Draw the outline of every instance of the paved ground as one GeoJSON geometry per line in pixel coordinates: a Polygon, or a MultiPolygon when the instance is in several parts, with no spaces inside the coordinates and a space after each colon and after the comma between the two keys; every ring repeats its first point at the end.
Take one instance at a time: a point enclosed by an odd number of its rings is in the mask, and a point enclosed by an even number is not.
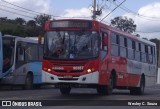
{"type": "MultiPolygon", "coordinates": [[[[157,85],[152,87],[146,88],[145,93],[146,94],[142,96],[134,95],[130,95],[128,90],[114,90],[113,94],[108,96],[106,96],[98,95],[95,89],[84,89],[80,88],[74,89],[71,91],[71,94],[66,96],[60,94],[59,89],[53,88],[44,88],[32,90],[13,89],[1,89],[0,94],[0,100],[59,100],[64,102],[64,100],[73,100],[74,103],[76,101],[74,100],[83,100],[83,102],[84,104],[84,100],[87,101],[85,102],[91,106],[62,106],[46,107],[39,107],[37,108],[40,109],[53,109],[51,108],[58,109],[81,109],[79,108],[87,109],[91,109],[89,108],[95,109],[99,108],[106,109],[106,108],[111,109],[128,109],[126,108],[135,109],[139,108],[142,109],[160,109],[160,107],[153,106],[149,107],[151,106],[130,106],[132,107],[126,106],[93,106],[91,105],[95,105],[95,103],[101,102],[108,102],[104,100],[108,100],[149,100],[159,100],[160,102],[160,85],[157,85]],[[91,101],[93,100],[98,100],[96,101],[91,101]]],[[[81,105],[82,103],[81,101],[80,101],[77,103],[77,105],[81,105]]],[[[117,104],[117,101],[112,101],[115,102],[115,105],[117,104]]],[[[28,109],[28,107],[23,107],[25,109],[28,109]]],[[[12,108],[18,108],[16,107],[9,107],[12,108]]],[[[31,107],[33,108],[33,109],[38,107],[31,107]]],[[[3,107],[6,108],[8,109],[8,107],[3,107]]],[[[19,108],[23,108],[21,107],[19,107],[19,108]]]]}

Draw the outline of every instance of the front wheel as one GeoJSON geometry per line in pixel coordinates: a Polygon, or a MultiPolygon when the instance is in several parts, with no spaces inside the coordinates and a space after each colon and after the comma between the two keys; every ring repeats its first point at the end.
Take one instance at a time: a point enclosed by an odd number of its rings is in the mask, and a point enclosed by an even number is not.
{"type": "Polygon", "coordinates": [[[65,88],[60,88],[60,90],[61,94],[66,95],[70,94],[71,88],[69,87],[65,88]]]}
{"type": "Polygon", "coordinates": [[[105,86],[106,85],[99,85],[97,88],[97,92],[102,95],[108,95],[112,94],[113,89],[114,85],[113,80],[114,80],[112,74],[110,77],[109,84],[105,86]]]}

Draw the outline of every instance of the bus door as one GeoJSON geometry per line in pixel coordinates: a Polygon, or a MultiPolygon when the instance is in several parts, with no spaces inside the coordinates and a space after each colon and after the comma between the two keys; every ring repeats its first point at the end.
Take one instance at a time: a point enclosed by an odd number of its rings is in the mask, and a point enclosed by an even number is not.
{"type": "Polygon", "coordinates": [[[103,32],[101,33],[101,37],[100,52],[100,72],[99,79],[100,77],[99,82],[101,84],[106,85],[106,83],[108,83],[108,82],[109,78],[108,80],[109,76],[107,74],[107,65],[108,67],[107,62],[108,64],[107,60],[106,55],[107,57],[108,47],[108,36],[107,32],[103,32]]]}
{"type": "Polygon", "coordinates": [[[3,62],[3,58],[2,55],[3,57],[2,53],[3,55],[2,50],[2,34],[0,32],[0,78],[2,78],[2,70],[3,62]]]}

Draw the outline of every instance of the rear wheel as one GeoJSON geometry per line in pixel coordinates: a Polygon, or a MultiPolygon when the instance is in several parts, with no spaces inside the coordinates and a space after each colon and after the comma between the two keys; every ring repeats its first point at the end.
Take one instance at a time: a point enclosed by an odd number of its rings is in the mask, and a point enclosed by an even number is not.
{"type": "Polygon", "coordinates": [[[60,90],[61,94],[66,95],[70,94],[71,88],[69,87],[65,88],[60,88],[60,90]]]}
{"type": "Polygon", "coordinates": [[[145,84],[145,80],[143,75],[141,79],[140,87],[137,88],[137,94],[142,95],[144,94],[145,84]]]}
{"type": "Polygon", "coordinates": [[[24,88],[27,90],[33,89],[33,76],[31,74],[27,74],[25,82],[25,84],[24,88]]]}
{"type": "Polygon", "coordinates": [[[145,84],[145,79],[143,75],[141,78],[140,85],[140,87],[132,88],[130,90],[130,94],[133,95],[143,95],[144,94],[145,84]]]}

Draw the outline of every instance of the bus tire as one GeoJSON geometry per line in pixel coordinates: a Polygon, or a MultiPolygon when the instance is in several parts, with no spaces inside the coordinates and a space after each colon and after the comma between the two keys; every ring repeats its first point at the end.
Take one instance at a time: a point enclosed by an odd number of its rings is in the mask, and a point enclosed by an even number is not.
{"type": "Polygon", "coordinates": [[[103,95],[107,95],[107,93],[108,87],[104,85],[99,85],[97,88],[97,90],[98,94],[103,95]]]}
{"type": "Polygon", "coordinates": [[[70,94],[71,88],[69,87],[65,87],[67,88],[60,88],[60,90],[61,94],[66,95],[70,94]]]}
{"type": "Polygon", "coordinates": [[[41,87],[41,85],[39,84],[37,84],[32,86],[34,87],[32,88],[36,89],[40,89],[41,87]]]}
{"type": "Polygon", "coordinates": [[[143,95],[144,94],[145,84],[145,79],[143,75],[141,78],[140,87],[137,88],[137,94],[139,95],[143,95]]]}
{"type": "Polygon", "coordinates": [[[33,76],[31,74],[27,74],[25,82],[25,87],[24,85],[25,90],[28,90],[33,89],[33,76]]]}
{"type": "Polygon", "coordinates": [[[114,78],[112,74],[110,77],[109,84],[107,86],[103,85],[97,87],[97,92],[102,95],[108,95],[112,94],[112,92],[114,85],[114,81],[113,83],[114,78]]]}
{"type": "Polygon", "coordinates": [[[112,93],[114,85],[114,77],[111,73],[109,83],[107,87],[107,95],[113,94],[112,93]]]}
{"type": "Polygon", "coordinates": [[[144,94],[145,84],[145,77],[143,76],[142,75],[140,83],[140,87],[132,88],[130,90],[130,94],[133,95],[143,95],[144,94]]]}

